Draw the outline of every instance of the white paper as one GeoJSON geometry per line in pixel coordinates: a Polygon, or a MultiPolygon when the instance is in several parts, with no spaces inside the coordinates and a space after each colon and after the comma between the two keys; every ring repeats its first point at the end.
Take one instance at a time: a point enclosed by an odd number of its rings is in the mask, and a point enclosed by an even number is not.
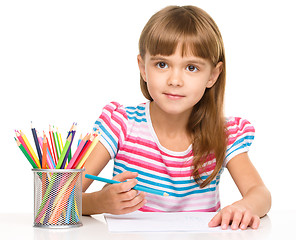
{"type": "Polygon", "coordinates": [[[167,213],[151,212],[143,212],[137,211],[132,213],[121,215],[117,215],[105,214],[105,218],[107,222],[109,231],[114,232],[212,232],[223,231],[220,226],[213,228],[208,227],[209,221],[215,216],[216,212],[176,212],[172,213],[168,212],[167,213]]]}

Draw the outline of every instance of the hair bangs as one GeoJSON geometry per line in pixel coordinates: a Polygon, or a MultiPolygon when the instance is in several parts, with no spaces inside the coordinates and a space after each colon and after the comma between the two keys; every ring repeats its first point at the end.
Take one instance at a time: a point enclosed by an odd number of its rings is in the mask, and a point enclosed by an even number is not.
{"type": "Polygon", "coordinates": [[[218,63],[217,55],[219,56],[221,52],[221,48],[217,46],[218,40],[216,40],[216,33],[213,31],[209,33],[209,27],[199,16],[195,16],[189,9],[171,7],[170,9],[154,18],[152,16],[150,24],[147,24],[142,33],[143,38],[139,40],[140,55],[144,58],[147,50],[152,56],[161,55],[168,56],[174,54],[179,44],[181,45],[182,52],[182,56],[194,55],[195,56],[210,60],[214,65],[218,63]]]}

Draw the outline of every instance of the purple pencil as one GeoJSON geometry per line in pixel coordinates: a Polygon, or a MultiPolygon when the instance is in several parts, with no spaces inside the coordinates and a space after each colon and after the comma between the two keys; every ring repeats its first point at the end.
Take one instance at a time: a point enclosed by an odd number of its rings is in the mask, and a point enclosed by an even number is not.
{"type": "Polygon", "coordinates": [[[69,132],[68,133],[67,139],[72,132],[72,138],[68,149],[64,158],[63,162],[61,166],[61,169],[64,169],[69,155],[71,148],[71,144],[72,146],[73,141],[76,131],[76,125],[74,122],[69,132]]]}

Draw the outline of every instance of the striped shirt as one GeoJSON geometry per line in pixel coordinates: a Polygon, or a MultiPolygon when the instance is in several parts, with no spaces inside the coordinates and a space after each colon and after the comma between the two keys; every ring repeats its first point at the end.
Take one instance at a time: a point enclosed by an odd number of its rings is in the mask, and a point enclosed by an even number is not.
{"type": "MultiPolygon", "coordinates": [[[[177,152],[169,150],[161,145],[153,128],[150,117],[149,108],[150,102],[144,103],[134,107],[123,107],[119,103],[113,102],[104,107],[102,113],[94,125],[94,130],[99,129],[102,135],[100,141],[105,146],[114,162],[114,175],[127,171],[138,172],[137,178],[139,185],[167,192],[170,196],[166,197],[150,194],[146,195],[147,203],[139,211],[162,211],[167,212],[190,211],[216,211],[220,209],[219,187],[220,177],[228,161],[240,153],[247,152],[254,138],[254,128],[248,121],[240,118],[227,118],[227,127],[229,134],[228,143],[225,160],[221,169],[215,178],[206,187],[202,188],[192,179],[192,162],[193,156],[191,144],[185,152],[177,152]]],[[[207,157],[207,166],[206,171],[201,174],[202,180],[206,179],[214,170],[216,160],[214,154],[207,157]]]]}

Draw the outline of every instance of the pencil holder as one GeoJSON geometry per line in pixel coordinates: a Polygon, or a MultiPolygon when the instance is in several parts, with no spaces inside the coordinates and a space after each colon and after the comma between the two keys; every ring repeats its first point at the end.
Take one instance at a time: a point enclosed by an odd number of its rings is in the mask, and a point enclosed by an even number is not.
{"type": "Polygon", "coordinates": [[[34,177],[34,227],[55,228],[60,228],[77,227],[82,225],[81,221],[82,207],[82,173],[85,169],[33,169],[34,177]]]}

